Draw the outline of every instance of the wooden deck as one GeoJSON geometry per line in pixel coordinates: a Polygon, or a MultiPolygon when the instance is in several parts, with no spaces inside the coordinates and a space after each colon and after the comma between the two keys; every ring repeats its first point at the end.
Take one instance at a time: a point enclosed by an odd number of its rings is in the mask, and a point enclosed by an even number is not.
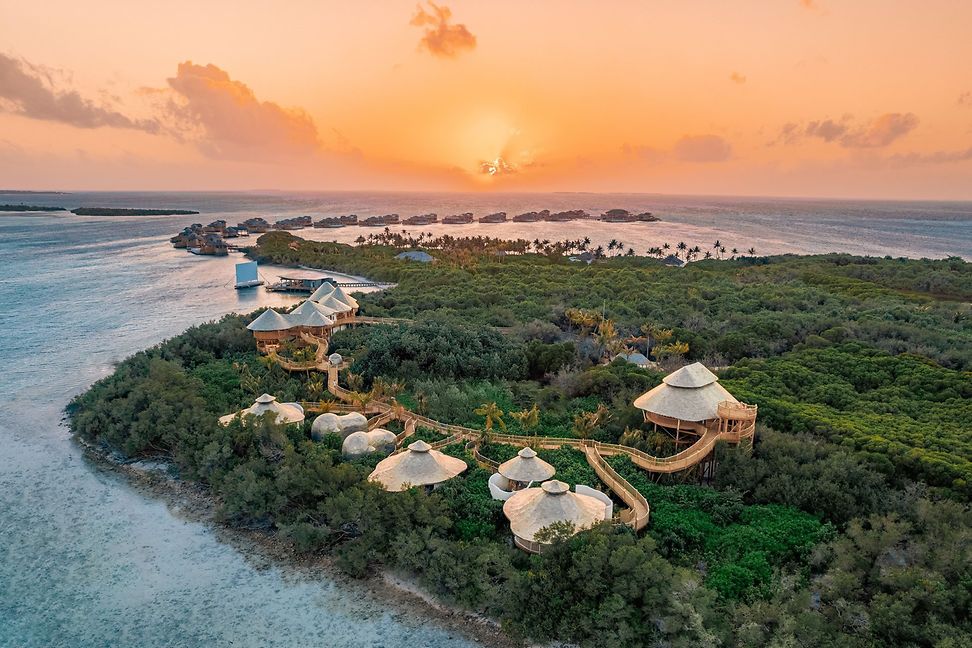
{"type": "MultiPolygon", "coordinates": [[[[716,443],[721,440],[736,443],[752,438],[755,428],[755,407],[742,404],[727,404],[726,408],[735,406],[730,424],[708,427],[701,424],[682,424],[682,428],[700,434],[699,439],[685,450],[667,457],[655,457],[633,447],[584,439],[487,433],[482,430],[442,423],[410,411],[401,406],[375,400],[368,403],[364,412],[376,414],[369,422],[369,430],[397,419],[403,421],[405,430],[396,437],[397,452],[404,450],[406,440],[415,433],[418,426],[427,427],[447,436],[429,445],[435,450],[457,443],[465,442],[472,455],[482,467],[495,471],[499,463],[479,453],[479,443],[484,438],[491,442],[545,449],[557,449],[565,445],[581,450],[599,478],[628,507],[618,512],[617,521],[638,532],[648,524],[650,513],[649,503],[643,495],[609,465],[605,457],[627,455],[636,466],[648,472],[668,474],[687,470],[699,464],[711,453],[716,443]]],[[[326,407],[318,403],[302,403],[307,411],[363,411],[352,404],[360,401],[358,394],[340,386],[338,378],[341,370],[350,366],[349,361],[333,366],[326,357],[327,340],[307,336],[304,341],[319,344],[314,363],[291,363],[274,354],[270,356],[284,369],[290,371],[307,371],[306,365],[313,364],[313,369],[327,373],[327,390],[342,403],[327,403],[326,407]]],[[[390,318],[355,318],[360,323],[383,323],[404,321],[390,318]]]]}

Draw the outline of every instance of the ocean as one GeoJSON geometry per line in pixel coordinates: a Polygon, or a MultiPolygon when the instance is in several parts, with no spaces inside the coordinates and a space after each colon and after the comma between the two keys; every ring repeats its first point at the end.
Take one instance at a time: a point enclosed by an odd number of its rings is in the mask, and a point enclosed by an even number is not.
{"type": "MultiPolygon", "coordinates": [[[[708,250],[717,238],[728,248],[756,248],[758,254],[845,252],[862,254],[939,258],[952,255],[972,259],[972,203],[742,199],[613,194],[188,193],[1,194],[0,202],[74,207],[97,206],[197,209],[200,215],[153,217],[83,217],[64,212],[0,213],[0,393],[6,402],[0,422],[0,646],[470,646],[473,642],[417,616],[390,609],[360,587],[330,579],[313,579],[245,557],[208,527],[131,488],[123,478],[86,460],[63,424],[63,409],[70,398],[112,371],[115,362],[198,323],[261,306],[294,303],[293,296],[232,289],[234,256],[218,258],[197,257],[172,248],[166,240],[187,224],[223,218],[232,224],[254,215],[272,220],[298,215],[359,215],[475,212],[583,209],[594,212],[616,207],[656,213],[661,222],[629,224],[577,223],[532,223],[421,227],[414,230],[551,240],[590,237],[596,246],[615,238],[642,253],[647,247],[682,241],[708,250]]],[[[348,228],[296,232],[314,239],[348,241],[375,230],[348,228]]],[[[271,280],[284,269],[263,266],[261,273],[271,280]]]]}

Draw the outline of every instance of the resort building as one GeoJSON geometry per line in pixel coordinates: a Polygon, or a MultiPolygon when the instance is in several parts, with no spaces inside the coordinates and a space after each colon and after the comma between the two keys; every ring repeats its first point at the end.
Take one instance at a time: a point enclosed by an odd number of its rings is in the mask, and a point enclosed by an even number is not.
{"type": "Polygon", "coordinates": [[[533,482],[542,482],[550,479],[555,473],[555,468],[547,462],[539,458],[533,448],[525,447],[518,452],[517,456],[499,465],[497,471],[488,480],[490,493],[494,499],[506,501],[517,491],[527,486],[533,482]]]}
{"type": "Polygon", "coordinates": [[[504,515],[509,519],[515,546],[532,553],[540,553],[544,545],[535,538],[538,531],[557,522],[568,522],[572,524],[575,532],[582,530],[608,518],[607,508],[602,500],[595,497],[570,491],[568,484],[558,480],[550,480],[542,483],[540,487],[528,488],[515,492],[503,505],[504,515]]]}
{"type": "Polygon", "coordinates": [[[425,441],[419,440],[410,444],[406,450],[387,457],[380,462],[369,476],[369,480],[381,483],[389,492],[400,492],[411,486],[423,486],[430,487],[455,477],[467,469],[467,464],[462,460],[432,449],[425,441]]]}
{"type": "Polygon", "coordinates": [[[661,384],[635,399],[634,405],[644,412],[645,421],[669,431],[677,443],[693,443],[707,432],[725,435],[730,440],[752,439],[755,429],[757,407],[740,402],[719,384],[717,376],[699,362],[681,368],[665,377],[661,384]]]}
{"type": "Polygon", "coordinates": [[[266,353],[276,351],[282,343],[290,341],[302,344],[302,333],[308,334],[320,339],[327,340],[331,332],[343,328],[343,324],[355,317],[359,304],[340,287],[326,281],[316,289],[310,297],[288,313],[280,313],[272,309],[266,310],[246,327],[253,332],[259,352],[266,353]]]}
{"type": "Polygon", "coordinates": [[[269,412],[273,413],[275,422],[283,424],[299,423],[303,421],[305,417],[303,407],[298,403],[279,403],[274,396],[264,394],[257,398],[254,404],[250,407],[237,412],[220,417],[219,422],[224,425],[229,424],[237,415],[242,418],[251,417],[259,417],[269,412]]]}

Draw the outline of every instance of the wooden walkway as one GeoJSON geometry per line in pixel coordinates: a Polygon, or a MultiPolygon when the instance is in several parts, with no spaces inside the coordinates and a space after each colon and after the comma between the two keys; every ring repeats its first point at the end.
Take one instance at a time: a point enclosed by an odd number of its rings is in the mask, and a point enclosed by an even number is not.
{"type": "MultiPolygon", "coordinates": [[[[456,443],[467,442],[467,448],[480,466],[495,472],[499,463],[479,453],[479,443],[483,438],[491,442],[543,449],[557,449],[565,445],[580,450],[597,475],[628,508],[619,511],[618,520],[638,532],[649,522],[650,508],[645,497],[616,471],[604,458],[625,454],[638,467],[649,472],[667,474],[688,470],[704,460],[721,439],[735,444],[754,435],[755,419],[738,429],[708,428],[701,425],[691,425],[691,431],[702,434],[696,442],[684,450],[668,457],[655,457],[633,447],[585,439],[501,434],[439,422],[396,405],[376,400],[368,402],[364,408],[353,404],[361,402],[360,395],[340,386],[338,378],[340,371],[350,366],[349,361],[332,366],[326,356],[327,341],[307,335],[304,340],[319,344],[314,363],[291,363],[274,354],[269,355],[287,371],[317,370],[327,373],[327,390],[342,403],[302,403],[306,411],[360,411],[375,414],[369,421],[369,429],[385,425],[392,420],[404,421],[404,431],[395,437],[399,452],[405,449],[405,441],[414,434],[419,426],[434,430],[447,436],[429,445],[436,450],[456,443]]],[[[363,323],[403,322],[385,318],[354,318],[363,323]]]]}

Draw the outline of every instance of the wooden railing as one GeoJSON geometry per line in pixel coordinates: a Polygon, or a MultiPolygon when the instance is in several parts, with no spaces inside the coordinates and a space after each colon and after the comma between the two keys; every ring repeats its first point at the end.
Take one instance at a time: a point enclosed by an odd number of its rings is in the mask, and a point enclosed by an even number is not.
{"type": "Polygon", "coordinates": [[[598,447],[594,442],[583,446],[587,460],[602,481],[629,507],[623,511],[619,514],[620,521],[638,532],[648,524],[650,508],[646,498],[614,469],[608,463],[599,452],[598,447]]]}

